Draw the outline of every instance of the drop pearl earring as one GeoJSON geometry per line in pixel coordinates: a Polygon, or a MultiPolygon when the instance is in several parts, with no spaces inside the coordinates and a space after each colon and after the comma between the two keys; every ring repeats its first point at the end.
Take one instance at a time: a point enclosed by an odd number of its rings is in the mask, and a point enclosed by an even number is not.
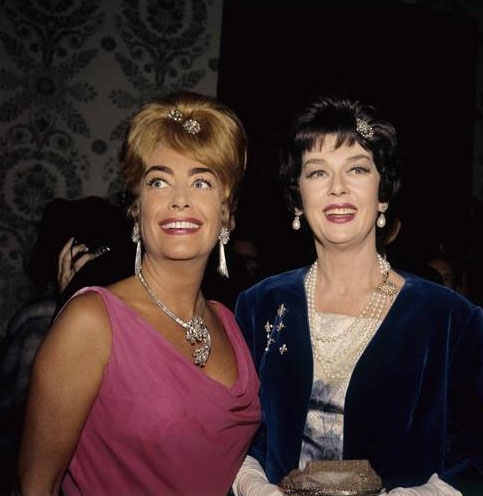
{"type": "Polygon", "coordinates": [[[295,216],[292,223],[292,228],[297,231],[298,230],[301,228],[300,218],[303,213],[303,211],[297,208],[295,208],[294,212],[294,216],[295,216]]]}
{"type": "Polygon", "coordinates": [[[386,220],[385,216],[383,212],[381,212],[376,221],[376,223],[377,227],[382,228],[386,225],[386,220]]]}

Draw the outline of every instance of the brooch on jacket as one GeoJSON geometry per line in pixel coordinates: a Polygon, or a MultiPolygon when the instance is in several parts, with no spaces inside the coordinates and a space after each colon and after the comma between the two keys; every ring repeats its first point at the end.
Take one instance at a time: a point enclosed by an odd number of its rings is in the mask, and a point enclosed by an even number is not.
{"type": "MultiPolygon", "coordinates": [[[[283,321],[284,315],[287,309],[283,303],[279,307],[273,324],[267,321],[264,327],[266,335],[267,340],[266,342],[265,353],[268,353],[272,344],[280,341],[281,331],[286,327],[283,321]]],[[[287,346],[284,342],[278,348],[279,353],[282,355],[289,350],[287,346]]]]}

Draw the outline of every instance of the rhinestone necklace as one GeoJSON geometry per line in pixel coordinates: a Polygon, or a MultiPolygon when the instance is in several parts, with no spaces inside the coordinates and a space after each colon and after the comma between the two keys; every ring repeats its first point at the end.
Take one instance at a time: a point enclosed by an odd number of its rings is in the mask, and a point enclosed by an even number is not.
{"type": "Polygon", "coordinates": [[[194,364],[202,368],[205,366],[210,354],[212,345],[211,342],[211,336],[201,316],[194,316],[186,322],[181,319],[172,312],[159,299],[153,292],[145,280],[140,270],[136,275],[153,302],[159,308],[175,322],[186,330],[186,340],[192,345],[199,343],[202,345],[197,348],[195,348],[192,354],[194,364]]]}
{"type": "Polygon", "coordinates": [[[360,314],[351,320],[348,326],[337,325],[344,317],[327,314],[317,314],[315,307],[315,293],[317,278],[317,260],[308,271],[305,283],[309,317],[309,322],[314,356],[326,379],[330,381],[336,381],[346,379],[352,372],[356,363],[380,324],[386,303],[397,295],[400,288],[388,280],[390,265],[382,256],[378,254],[379,269],[383,277],[382,281],[371,295],[367,304],[360,314]]]}

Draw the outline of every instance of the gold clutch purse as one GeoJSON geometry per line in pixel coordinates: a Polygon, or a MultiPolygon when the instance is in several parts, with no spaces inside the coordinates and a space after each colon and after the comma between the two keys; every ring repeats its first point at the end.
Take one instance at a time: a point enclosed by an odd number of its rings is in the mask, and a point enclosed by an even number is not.
{"type": "Polygon", "coordinates": [[[280,489],[287,495],[300,496],[374,496],[384,492],[381,479],[372,468],[368,460],[315,460],[309,462],[303,471],[298,469],[292,470],[279,484],[280,489]]]}

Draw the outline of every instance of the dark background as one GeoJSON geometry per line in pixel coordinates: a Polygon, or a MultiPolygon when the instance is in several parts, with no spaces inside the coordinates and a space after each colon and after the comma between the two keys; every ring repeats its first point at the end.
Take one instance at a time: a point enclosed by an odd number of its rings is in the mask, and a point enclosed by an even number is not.
{"type": "MultiPolygon", "coordinates": [[[[242,193],[237,217],[239,236],[251,231],[261,252],[263,265],[268,273],[293,267],[312,259],[311,250],[307,248],[307,234],[293,233],[290,227],[292,216],[286,212],[277,183],[278,149],[293,112],[312,94],[328,91],[342,93],[375,105],[397,127],[404,168],[400,202],[403,227],[397,240],[399,248],[409,257],[416,257],[436,242],[443,241],[461,257],[474,256],[475,246],[481,238],[481,226],[475,224],[471,191],[477,26],[476,21],[420,6],[389,1],[379,2],[252,1],[225,0],[223,17],[218,87],[218,96],[236,111],[246,126],[250,141],[250,149],[246,181],[242,193]]],[[[481,251],[473,261],[475,268],[481,268],[481,251]]]]}

